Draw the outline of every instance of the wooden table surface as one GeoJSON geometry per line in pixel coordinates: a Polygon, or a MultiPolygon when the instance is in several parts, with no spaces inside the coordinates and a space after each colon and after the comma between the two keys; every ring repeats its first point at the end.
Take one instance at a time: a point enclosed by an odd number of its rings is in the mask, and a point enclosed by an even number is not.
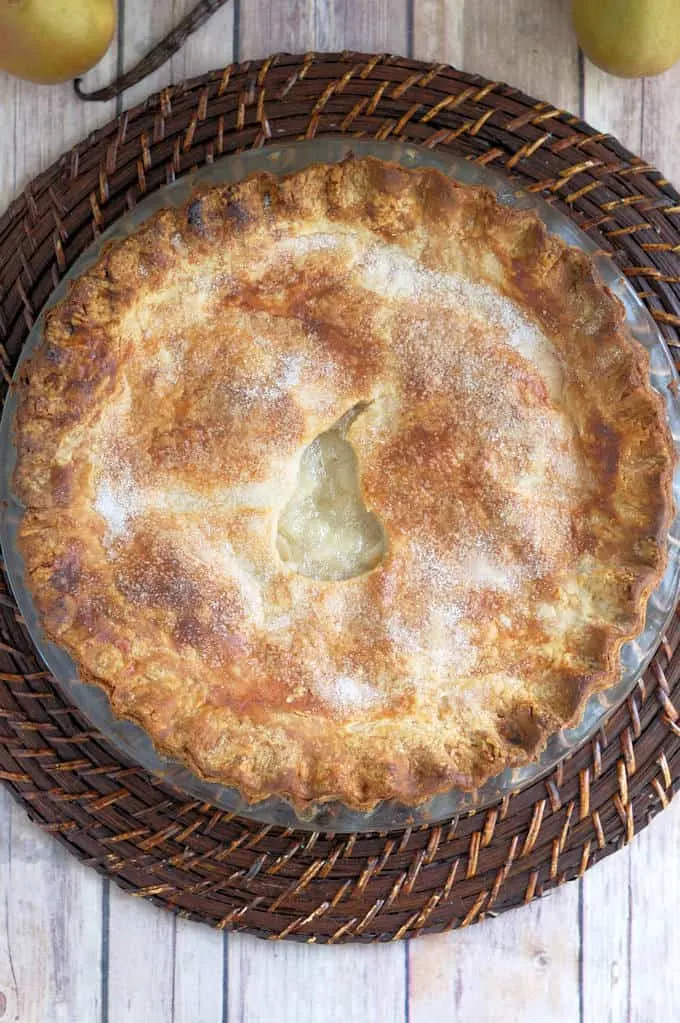
{"type": "MultiPolygon", "coordinates": [[[[0,788],[0,1023],[308,1023],[438,1023],[444,1021],[555,1023],[654,1022],[680,1020],[680,928],[675,925],[680,908],[680,805],[672,805],[626,848],[542,901],[463,931],[381,947],[312,947],[288,943],[273,944],[184,921],[123,893],[83,866],[34,825],[0,788]]],[[[610,131],[680,185],[680,67],[652,80],[624,81],[608,77],[580,58],[563,0],[231,0],[165,67],[122,97],[118,110],[172,81],[238,60],[261,57],[273,51],[338,50],[389,51],[448,62],[514,85],[582,116],[600,129],[610,131]]],[[[116,114],[116,104],[85,105],[75,99],[70,85],[46,88],[0,75],[0,209],[64,149],[116,114]]],[[[102,84],[133,63],[192,6],[194,0],[121,0],[118,40],[86,83],[102,84]]]]}

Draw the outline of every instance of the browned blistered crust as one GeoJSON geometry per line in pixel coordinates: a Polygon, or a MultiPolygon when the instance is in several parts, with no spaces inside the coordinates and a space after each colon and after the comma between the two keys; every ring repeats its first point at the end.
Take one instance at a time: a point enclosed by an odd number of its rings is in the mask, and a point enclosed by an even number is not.
{"type": "MultiPolygon", "coordinates": [[[[252,801],[280,793],[298,805],[336,798],[361,809],[393,796],[411,804],[456,785],[471,788],[508,766],[528,763],[558,727],[578,720],[588,695],[616,679],[621,644],[640,630],[648,595],[663,572],[671,504],[672,446],[661,400],[649,387],[646,354],[624,334],[622,307],[600,282],[588,257],[548,235],[535,215],[502,207],[488,190],[458,186],[433,170],[412,171],[368,159],[313,167],[282,180],[265,174],[196,194],[184,209],[162,211],[126,240],[113,243],[47,318],[44,344],[26,366],[20,386],[15,487],[26,507],[19,538],[28,580],[48,635],[72,654],[84,677],[105,687],[116,713],[142,724],[160,750],[189,762],[200,775],[237,787],[252,801]],[[474,407],[457,376],[442,380],[440,360],[450,328],[469,361],[490,360],[486,385],[533,440],[552,403],[539,377],[473,324],[451,327],[451,309],[425,308],[420,336],[410,303],[381,301],[358,285],[350,262],[336,251],[289,251],[285,260],[271,261],[272,246],[314,232],[340,231],[394,246],[432,272],[453,272],[491,285],[518,304],[555,346],[565,377],[562,397],[587,474],[558,537],[535,539],[543,570],[517,593],[481,587],[462,614],[487,689],[468,698],[458,677],[443,675],[433,690],[412,676],[415,653],[395,643],[386,624],[397,614],[417,636],[433,582],[410,553],[414,536],[447,559],[447,546],[470,530],[483,529],[523,571],[529,555],[512,494],[514,461],[505,471],[495,445],[479,439],[474,407]],[[388,555],[374,572],[340,583],[303,579],[276,566],[271,530],[294,482],[301,449],[359,400],[374,403],[352,429],[366,504],[380,516],[389,537],[388,555]],[[184,507],[151,508],[113,539],[96,505],[97,484],[113,459],[127,466],[131,493],[146,486],[183,495],[184,507]],[[322,660],[380,683],[377,705],[333,708],[309,681],[322,660]],[[260,603],[247,600],[234,568],[219,569],[216,551],[227,541],[260,580],[260,603]],[[303,363],[303,373],[246,402],[254,382],[272,380],[272,353],[303,363]],[[227,508],[235,487],[264,485],[264,497],[227,508]],[[412,347],[398,365],[393,351],[396,327],[412,347]],[[285,621],[281,634],[271,632],[274,613],[285,621]]],[[[519,448],[508,455],[520,465],[525,455],[519,448]]]]}

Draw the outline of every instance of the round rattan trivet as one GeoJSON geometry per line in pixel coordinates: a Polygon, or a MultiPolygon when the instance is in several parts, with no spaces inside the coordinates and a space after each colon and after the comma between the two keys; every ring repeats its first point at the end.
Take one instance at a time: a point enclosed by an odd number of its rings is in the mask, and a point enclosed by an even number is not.
{"type": "MultiPolygon", "coordinates": [[[[56,834],[75,854],[131,892],[218,927],[247,930],[268,937],[324,942],[389,940],[465,925],[529,900],[571,878],[628,841],[671,798],[680,769],[680,623],[676,616],[645,678],[599,733],[549,776],[486,811],[435,826],[369,835],[331,835],[278,829],[234,817],[187,798],[120,759],[65,700],[40,663],[6,588],[0,595],[0,775],[43,828],[56,834]]],[[[6,382],[34,319],[53,287],[83,249],[138,198],[191,168],[235,150],[328,133],[400,139],[455,151],[513,174],[521,184],[553,200],[608,251],[634,283],[671,344],[680,338],[680,197],[658,171],[574,117],[502,85],[453,70],[399,58],[346,53],[335,55],[275,56],[266,61],[230,67],[160,93],[95,133],[35,180],[0,219],[0,367],[6,382]]]]}

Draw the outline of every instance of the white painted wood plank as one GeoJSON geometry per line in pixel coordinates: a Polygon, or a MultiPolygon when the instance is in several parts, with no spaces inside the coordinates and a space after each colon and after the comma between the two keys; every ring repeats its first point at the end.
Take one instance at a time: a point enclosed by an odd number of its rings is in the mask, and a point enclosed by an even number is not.
{"type": "Polygon", "coordinates": [[[614,78],[599,69],[588,60],[584,58],[584,101],[583,106],[585,119],[598,129],[612,134],[635,153],[639,153],[642,145],[642,108],[643,84],[641,80],[631,80],[614,78]]]}
{"type": "Polygon", "coordinates": [[[414,55],[417,59],[447,62],[456,66],[462,66],[464,49],[464,17],[465,7],[464,0],[419,0],[414,5],[413,31],[414,35],[414,55]]]}
{"type": "Polygon", "coordinates": [[[177,918],[175,935],[173,1001],[174,1014],[171,1023],[223,1023],[223,981],[225,946],[225,935],[202,924],[177,918]]]}
{"type": "MultiPolygon", "coordinates": [[[[159,69],[123,94],[122,101],[124,107],[135,105],[151,94],[174,82],[230,63],[233,55],[234,17],[233,0],[213,14],[209,20],[188,40],[184,47],[159,69]]],[[[177,25],[183,16],[195,6],[196,0],[156,0],[142,4],[130,0],[126,0],[122,42],[122,62],[125,69],[132,67],[158,42],[177,25]]]]}
{"type": "Polygon", "coordinates": [[[11,914],[9,898],[9,882],[11,865],[12,841],[11,814],[11,796],[4,787],[0,787],[0,1021],[19,1020],[19,991],[15,960],[17,960],[20,968],[22,964],[19,950],[15,947],[10,929],[11,914]]]}
{"type": "Polygon", "coordinates": [[[8,1006],[14,1004],[14,1014],[6,1013],[7,1019],[28,1023],[71,1023],[75,1020],[95,1021],[100,1018],[101,1002],[102,882],[98,875],[81,864],[66,850],[29,820],[24,810],[3,791],[0,808],[9,848],[7,859],[0,874],[0,903],[4,904],[4,924],[0,934],[0,970],[4,976],[3,993],[7,995],[8,1006]]]}
{"type": "Polygon", "coordinates": [[[264,57],[273,52],[303,52],[314,49],[321,51],[350,50],[405,53],[408,47],[408,0],[316,0],[291,0],[284,4],[274,4],[267,0],[249,0],[240,4],[239,33],[239,59],[252,59],[264,57]]]}
{"type": "Polygon", "coordinates": [[[582,977],[583,1023],[617,1023],[627,1018],[630,977],[629,944],[630,912],[630,849],[622,849],[585,873],[582,883],[583,900],[582,921],[582,977]]]}
{"type": "Polygon", "coordinates": [[[644,114],[642,149],[642,155],[656,165],[680,189],[680,64],[676,64],[672,69],[662,75],[645,79],[643,108],[644,114]]]}
{"type": "Polygon", "coordinates": [[[240,5],[240,13],[238,29],[239,47],[237,59],[242,60],[263,58],[274,52],[302,52],[313,49],[316,45],[315,24],[315,0],[289,0],[285,3],[273,3],[269,0],[245,0],[240,5]]]}
{"type": "Polygon", "coordinates": [[[174,976],[175,917],[140,898],[131,897],[111,883],[110,888],[108,1001],[108,1023],[167,1023],[172,1020],[174,976]]]}
{"type": "Polygon", "coordinates": [[[572,111],[578,111],[579,100],[577,47],[570,19],[570,5],[562,0],[474,0],[467,0],[464,10],[464,69],[497,80],[503,80],[537,97],[572,111]]]}
{"type": "Polygon", "coordinates": [[[441,1020],[453,1023],[526,1023],[527,1019],[547,1023],[579,1023],[579,956],[578,885],[574,882],[527,906],[463,930],[420,939],[409,946],[410,966],[410,1023],[436,1023],[441,1020]]]}
{"type": "Polygon", "coordinates": [[[272,943],[241,935],[230,935],[228,949],[228,1023],[263,1023],[271,1020],[277,1023],[405,1023],[405,948],[404,944],[361,946],[311,946],[294,943],[272,943]]]}
{"type": "Polygon", "coordinates": [[[674,1021],[680,1019],[680,975],[676,968],[680,958],[680,929],[677,925],[678,908],[680,904],[680,876],[677,859],[680,842],[680,800],[676,800],[671,806],[651,822],[630,846],[631,881],[632,901],[630,931],[630,1002],[628,1020],[632,1023],[656,1023],[663,1020],[674,1021]]]}
{"type": "Polygon", "coordinates": [[[15,164],[16,101],[17,80],[5,73],[0,72],[0,138],[3,142],[0,146],[0,213],[4,211],[14,194],[15,164]]]}
{"type": "Polygon", "coordinates": [[[347,49],[365,52],[387,52],[405,54],[408,48],[408,0],[317,0],[315,24],[315,48],[321,51],[331,51],[347,49]]]}

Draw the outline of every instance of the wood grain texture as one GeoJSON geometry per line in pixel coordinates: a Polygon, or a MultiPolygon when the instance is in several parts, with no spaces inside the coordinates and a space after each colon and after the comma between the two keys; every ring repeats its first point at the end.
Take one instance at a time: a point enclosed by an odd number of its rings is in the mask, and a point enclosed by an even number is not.
{"type": "Polygon", "coordinates": [[[178,918],[176,922],[174,947],[173,1012],[172,1023],[223,1023],[224,1018],[226,994],[224,984],[225,935],[202,924],[178,918]]]}
{"type": "Polygon", "coordinates": [[[400,944],[364,946],[313,946],[289,943],[265,943],[255,938],[240,936],[230,939],[228,967],[228,1023],[260,1023],[274,1019],[279,1023],[390,1023],[406,1023],[405,946],[400,944]]]}
{"type": "Polygon", "coordinates": [[[661,76],[644,80],[643,110],[642,155],[657,166],[672,180],[676,187],[680,187],[680,63],[661,76]]]}
{"type": "Polygon", "coordinates": [[[416,941],[409,945],[410,977],[410,1023],[429,1023],[445,1019],[457,1023],[473,1020],[478,1023],[521,1023],[530,1020],[553,1023],[576,1023],[579,1019],[579,953],[578,884],[571,884],[528,906],[461,931],[416,941]]]}
{"type": "Polygon", "coordinates": [[[16,94],[18,85],[17,80],[0,71],[0,138],[4,141],[0,148],[0,210],[4,210],[9,203],[14,194],[15,170],[15,137],[17,126],[16,94]]]}
{"type": "Polygon", "coordinates": [[[419,0],[414,5],[413,28],[413,42],[414,54],[419,59],[446,62],[461,67],[464,59],[465,6],[464,0],[419,0]]]}
{"type": "Polygon", "coordinates": [[[15,961],[20,959],[16,949],[12,925],[13,921],[10,907],[9,890],[10,874],[12,865],[11,860],[13,845],[11,796],[6,789],[0,787],[0,979],[0,1020],[12,1020],[19,1019],[19,992],[15,961]]]}
{"type": "Polygon", "coordinates": [[[130,897],[115,886],[111,884],[108,940],[107,1021],[113,1023],[174,1023],[173,1006],[176,922],[174,917],[141,899],[130,897]]]}
{"type": "Polygon", "coordinates": [[[315,0],[293,0],[287,3],[272,3],[268,0],[245,0],[240,6],[238,59],[253,59],[265,56],[272,52],[301,52],[312,49],[327,50],[353,49],[371,52],[407,52],[408,45],[409,0],[315,0]]]}
{"type": "Polygon", "coordinates": [[[562,0],[466,0],[464,12],[463,65],[465,70],[477,72],[494,80],[506,81],[532,95],[572,111],[578,111],[579,99],[577,47],[570,20],[569,4],[562,0]]]}
{"type": "Polygon", "coordinates": [[[614,79],[584,58],[583,63],[583,81],[584,85],[583,108],[583,115],[586,120],[599,130],[607,132],[617,137],[635,153],[640,153],[642,148],[643,82],[639,80],[614,79]]]}
{"type": "Polygon", "coordinates": [[[630,850],[624,849],[602,863],[587,871],[582,880],[582,987],[583,1023],[617,1023],[627,1018],[629,999],[631,968],[629,956],[630,910],[631,893],[630,882],[630,850]]]}
{"type": "Polygon", "coordinates": [[[409,7],[408,0],[326,0],[316,4],[315,45],[319,50],[347,50],[404,53],[408,50],[408,29],[409,7]]]}
{"type": "MultiPolygon", "coordinates": [[[[316,0],[289,0],[285,3],[273,3],[268,0],[242,0],[239,6],[238,47],[236,58],[240,60],[261,58],[275,52],[300,52],[313,49],[316,44],[316,0]]],[[[322,22],[328,17],[324,11],[322,22]]]]}
{"type": "Polygon", "coordinates": [[[629,952],[631,964],[630,981],[630,1000],[627,1019],[632,1023],[655,1023],[662,1020],[680,1020],[680,975],[675,967],[680,960],[680,929],[677,924],[678,910],[680,906],[680,876],[677,859],[680,842],[680,800],[651,822],[630,846],[630,879],[632,896],[629,952]]]}
{"type": "Polygon", "coordinates": [[[65,849],[30,822],[24,810],[3,791],[2,812],[3,828],[9,845],[7,859],[2,865],[0,902],[4,904],[4,927],[0,933],[5,947],[0,962],[8,986],[2,989],[10,1005],[14,1002],[14,1016],[6,1011],[7,1018],[25,1023],[71,1023],[75,1020],[99,1020],[101,1015],[101,880],[91,871],[84,870],[65,849]]]}

